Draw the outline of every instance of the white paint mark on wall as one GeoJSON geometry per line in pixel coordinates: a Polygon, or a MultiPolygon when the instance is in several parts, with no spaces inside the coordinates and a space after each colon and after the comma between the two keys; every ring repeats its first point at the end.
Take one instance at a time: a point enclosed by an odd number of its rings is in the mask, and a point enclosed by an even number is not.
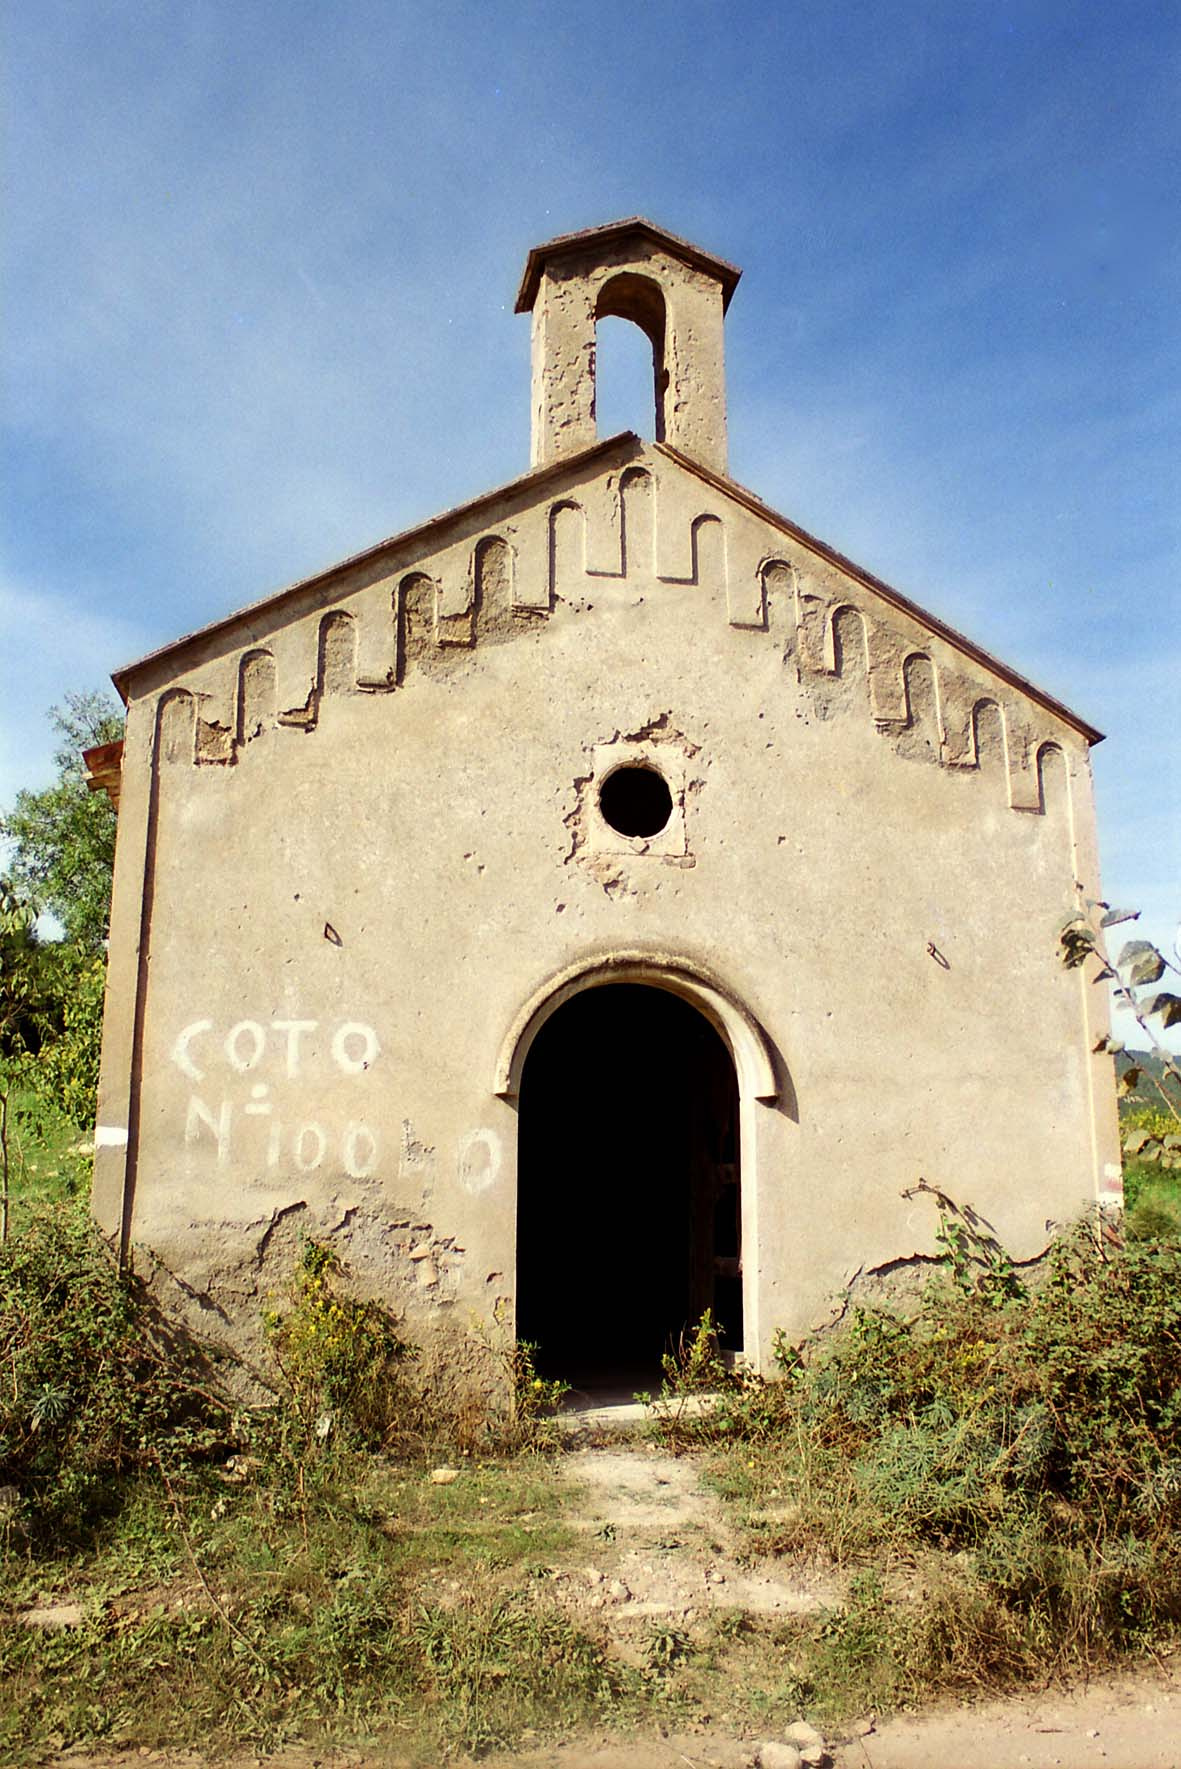
{"type": "Polygon", "coordinates": [[[378,1151],[376,1139],[370,1130],[362,1124],[349,1124],[345,1130],[342,1142],[342,1160],[346,1171],[351,1178],[358,1179],[369,1177],[377,1167],[378,1151]]]}
{"type": "Polygon", "coordinates": [[[217,1118],[202,1101],[194,1095],[189,1101],[185,1127],[185,1144],[194,1144],[200,1142],[203,1128],[215,1137],[218,1165],[224,1164],[229,1154],[232,1117],[231,1103],[227,1100],[222,1100],[217,1118]]]}
{"type": "Polygon", "coordinates": [[[286,1075],[293,1080],[299,1075],[301,1058],[300,1041],[305,1034],[316,1030],[318,1022],[313,1020],[273,1020],[272,1027],[275,1032],[286,1034],[286,1075]]]}
{"type": "Polygon", "coordinates": [[[266,1032],[259,1022],[244,1019],[232,1027],[225,1039],[224,1048],[227,1061],[236,1072],[243,1073],[257,1066],[262,1059],[266,1044],[266,1032]]]}
{"type": "Polygon", "coordinates": [[[301,1127],[294,1137],[293,1154],[296,1166],[303,1172],[313,1171],[319,1167],[323,1159],[327,1145],[326,1135],[318,1124],[310,1123],[301,1127]]]}
{"type": "Polygon", "coordinates": [[[257,1160],[260,1152],[257,1136],[242,1147],[243,1127],[240,1120],[259,1116],[269,1121],[263,1151],[267,1168],[278,1167],[284,1146],[297,1171],[308,1174],[320,1168],[330,1153],[351,1179],[365,1179],[377,1172],[381,1152],[376,1134],[361,1122],[349,1122],[339,1136],[315,1121],[308,1121],[288,1131],[268,1101],[257,1098],[269,1090],[263,1085],[251,1089],[255,1098],[235,1117],[234,1101],[223,1097],[215,1113],[202,1099],[194,1095],[188,1102],[185,1126],[185,1142],[190,1145],[214,1145],[218,1165],[226,1165],[238,1142],[238,1155],[248,1161],[257,1160]]]}
{"type": "Polygon", "coordinates": [[[435,1161],[435,1148],[421,1141],[415,1134],[412,1122],[408,1117],[402,1120],[402,1134],[398,1173],[402,1179],[431,1175],[435,1161]]]}
{"type": "Polygon", "coordinates": [[[97,1125],[95,1133],[95,1148],[106,1147],[126,1147],[129,1139],[129,1133],[126,1127],[103,1125],[97,1125]]]}
{"type": "Polygon", "coordinates": [[[502,1163],[502,1150],[500,1138],[496,1132],[487,1128],[479,1128],[468,1133],[459,1144],[458,1165],[459,1182],[470,1195],[476,1196],[490,1188],[498,1177],[502,1163]]]}
{"type": "Polygon", "coordinates": [[[376,1059],[380,1048],[375,1031],[367,1025],[360,1023],[345,1023],[339,1027],[332,1039],[332,1056],[343,1073],[360,1074],[367,1070],[376,1059]],[[350,1052],[349,1045],[360,1040],[361,1050],[356,1054],[350,1052]]]}
{"type": "MultiPolygon", "coordinates": [[[[230,1027],[221,1042],[221,1052],[231,1071],[240,1074],[250,1072],[281,1052],[286,1078],[297,1080],[309,1064],[305,1041],[320,1028],[319,1020],[277,1019],[267,1022],[245,1018],[230,1027]]],[[[344,1022],[337,1026],[330,1040],[331,1059],[339,1073],[355,1077],[368,1071],[381,1055],[380,1043],[376,1030],[365,1022],[344,1022]]],[[[192,1081],[204,1081],[208,1069],[204,1066],[216,1058],[197,1049],[198,1042],[217,1032],[213,1021],[204,1017],[188,1024],[178,1033],[170,1053],[172,1062],[192,1081]]]]}
{"type": "Polygon", "coordinates": [[[206,1019],[191,1023],[178,1034],[171,1053],[172,1060],[187,1077],[199,1082],[204,1078],[204,1071],[196,1066],[189,1053],[189,1047],[193,1039],[202,1034],[213,1029],[213,1021],[206,1019]]]}

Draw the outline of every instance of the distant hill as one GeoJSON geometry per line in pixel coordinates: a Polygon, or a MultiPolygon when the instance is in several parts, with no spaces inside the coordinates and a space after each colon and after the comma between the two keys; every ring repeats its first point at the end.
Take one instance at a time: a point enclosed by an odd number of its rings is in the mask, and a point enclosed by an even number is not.
{"type": "MultiPolygon", "coordinates": [[[[1122,1077],[1130,1067],[1136,1067],[1142,1072],[1135,1088],[1121,1100],[1121,1110],[1126,1112],[1141,1106],[1161,1106],[1161,1097],[1156,1084],[1164,1076],[1164,1064],[1161,1058],[1149,1051],[1127,1051],[1117,1055],[1115,1059],[1117,1075],[1122,1077]]],[[[1181,1106],[1181,1089],[1174,1084],[1170,1088],[1171,1097],[1176,1097],[1181,1106]]]]}

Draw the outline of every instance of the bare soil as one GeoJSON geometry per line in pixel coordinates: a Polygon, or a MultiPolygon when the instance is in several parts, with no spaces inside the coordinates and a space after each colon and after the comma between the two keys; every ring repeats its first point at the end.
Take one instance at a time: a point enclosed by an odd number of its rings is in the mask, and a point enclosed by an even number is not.
{"type": "Polygon", "coordinates": [[[583,1568],[555,1574],[554,1587],[562,1602],[605,1628],[623,1657],[635,1656],[636,1637],[647,1634],[655,1622],[690,1625],[710,1610],[728,1609],[764,1616],[798,1614],[834,1605],[842,1593],[833,1581],[794,1567],[787,1578],[780,1562],[759,1566],[736,1558],[733,1536],[718,1499],[701,1484],[695,1462],[647,1448],[597,1449],[577,1450],[561,1463],[563,1477],[579,1491],[578,1504],[569,1520],[587,1536],[587,1558],[583,1568]]]}

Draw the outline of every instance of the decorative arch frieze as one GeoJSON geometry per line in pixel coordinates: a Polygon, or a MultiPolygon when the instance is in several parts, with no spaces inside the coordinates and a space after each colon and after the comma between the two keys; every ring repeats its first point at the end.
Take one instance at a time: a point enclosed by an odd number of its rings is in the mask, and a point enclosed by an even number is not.
{"type": "Polygon", "coordinates": [[[586,611],[601,580],[634,580],[652,591],[700,588],[693,619],[720,619],[749,634],[752,647],[770,639],[822,715],[864,719],[904,760],[1004,776],[1012,808],[1042,813],[1054,797],[1051,736],[1034,703],[988,676],[947,643],[840,567],[793,540],[767,553],[767,523],[703,483],[694,515],[684,516],[684,470],[657,450],[519,513],[496,528],[448,545],[394,576],[377,574],[313,618],[280,631],[274,638],[193,673],[193,762],[231,764],[262,739],[286,729],[314,730],[325,699],[401,690],[414,675],[466,668],[474,650],[540,630],[559,601],[586,611]],[[675,481],[677,498],[661,496],[666,474],[675,481]]]}

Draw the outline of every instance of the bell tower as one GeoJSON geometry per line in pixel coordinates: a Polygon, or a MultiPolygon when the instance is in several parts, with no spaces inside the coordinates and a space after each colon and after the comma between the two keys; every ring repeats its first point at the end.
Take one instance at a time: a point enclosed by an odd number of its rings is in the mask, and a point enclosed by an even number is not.
{"type": "Polygon", "coordinates": [[[653,350],[655,437],[718,473],[727,473],[723,318],[741,271],[640,217],[554,238],[529,252],[515,311],[532,313],[532,465],[539,466],[568,457],[594,444],[597,438],[595,399],[595,326],[604,316],[630,320],[644,332],[653,350]]]}

